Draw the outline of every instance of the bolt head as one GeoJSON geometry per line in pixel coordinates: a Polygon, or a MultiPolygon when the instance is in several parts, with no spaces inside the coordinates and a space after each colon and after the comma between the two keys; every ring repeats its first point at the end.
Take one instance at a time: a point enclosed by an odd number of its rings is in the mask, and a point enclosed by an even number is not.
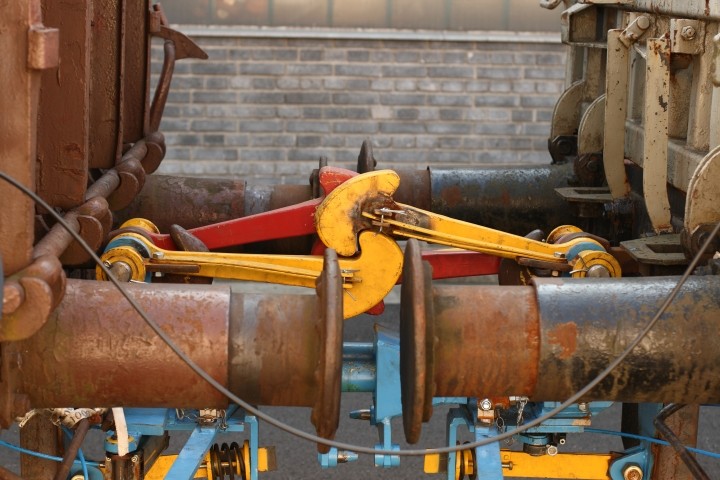
{"type": "Polygon", "coordinates": [[[684,26],[681,30],[681,34],[682,38],[689,41],[689,40],[693,40],[696,36],[697,33],[695,28],[691,26],[687,25],[688,26],[684,26]]]}
{"type": "Polygon", "coordinates": [[[134,463],[138,463],[139,461],[139,456],[137,455],[133,455],[131,458],[131,462],[134,463]]]}
{"type": "Polygon", "coordinates": [[[588,270],[586,274],[587,277],[598,278],[606,278],[610,277],[610,272],[605,266],[601,265],[592,265],[588,270]]]}
{"type": "Polygon", "coordinates": [[[488,399],[483,399],[480,403],[480,407],[483,411],[487,411],[491,410],[493,406],[492,402],[488,399]]]}
{"type": "Polygon", "coordinates": [[[589,409],[588,404],[584,402],[582,402],[578,404],[578,410],[584,413],[587,413],[589,409]]]}
{"type": "Polygon", "coordinates": [[[558,450],[557,446],[549,444],[548,446],[547,444],[546,453],[550,456],[554,456],[558,454],[558,450]]]}
{"type": "Polygon", "coordinates": [[[635,465],[630,465],[623,470],[623,476],[624,480],[643,480],[643,471],[639,466],[635,465]]]}

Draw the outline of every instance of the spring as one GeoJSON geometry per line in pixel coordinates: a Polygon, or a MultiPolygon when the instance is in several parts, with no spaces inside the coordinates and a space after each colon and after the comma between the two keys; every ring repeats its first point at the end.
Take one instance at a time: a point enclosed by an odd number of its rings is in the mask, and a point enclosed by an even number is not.
{"type": "Polygon", "coordinates": [[[233,441],[230,445],[223,443],[222,445],[214,444],[209,451],[209,458],[210,464],[211,480],[229,479],[234,480],[236,475],[241,480],[249,480],[249,466],[245,463],[250,459],[245,455],[247,448],[246,441],[242,446],[233,441]]]}

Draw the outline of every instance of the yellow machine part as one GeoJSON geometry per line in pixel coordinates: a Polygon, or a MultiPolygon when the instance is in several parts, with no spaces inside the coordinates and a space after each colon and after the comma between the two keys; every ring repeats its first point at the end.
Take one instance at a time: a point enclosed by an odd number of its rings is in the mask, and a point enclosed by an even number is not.
{"type": "MultiPolygon", "coordinates": [[[[501,450],[501,457],[504,477],[509,478],[525,477],[532,478],[562,479],[609,480],[608,471],[611,458],[610,454],[561,453],[554,456],[545,455],[539,456],[533,456],[523,452],[501,450]]],[[[438,454],[429,454],[424,457],[424,472],[430,474],[439,473],[445,470],[447,466],[447,460],[438,454]]],[[[464,462],[464,475],[472,475],[474,466],[472,461],[468,460],[464,450],[459,453],[464,462]]],[[[460,471],[459,464],[456,468],[456,474],[460,471]]]]}

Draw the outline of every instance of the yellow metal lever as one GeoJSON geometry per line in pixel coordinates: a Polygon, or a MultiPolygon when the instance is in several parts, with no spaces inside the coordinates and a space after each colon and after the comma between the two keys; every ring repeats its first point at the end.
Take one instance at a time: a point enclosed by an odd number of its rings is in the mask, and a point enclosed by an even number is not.
{"type": "MultiPolygon", "coordinates": [[[[319,256],[238,254],[207,252],[193,252],[165,250],[157,247],[149,240],[140,234],[128,232],[120,235],[111,241],[110,248],[102,256],[103,261],[112,266],[120,262],[129,268],[129,277],[136,281],[144,281],[148,273],[154,271],[175,271],[184,275],[254,281],[315,288],[316,281],[323,269],[323,258],[319,256]]],[[[352,257],[339,259],[345,294],[343,301],[344,318],[348,318],[364,312],[381,302],[396,283],[402,271],[403,255],[395,241],[384,235],[378,235],[372,232],[365,232],[359,236],[360,252],[352,257]]],[[[146,221],[133,220],[129,225],[147,229],[152,225],[146,221]]],[[[106,280],[104,273],[98,267],[97,274],[99,279],[106,280]]]]}
{"type": "MultiPolygon", "coordinates": [[[[316,228],[322,241],[341,255],[353,255],[357,250],[357,236],[362,231],[370,229],[380,233],[405,238],[414,238],[431,243],[440,244],[517,260],[523,257],[550,265],[572,265],[572,275],[578,277],[596,274],[600,276],[621,276],[621,269],[615,258],[608,254],[597,240],[580,235],[558,243],[548,243],[534,240],[443,216],[395,202],[392,197],[399,185],[399,176],[391,170],[381,170],[360,175],[348,180],[329,194],[316,211],[316,228]]],[[[562,238],[563,234],[581,234],[581,230],[571,226],[563,226],[549,236],[562,238]]]]}

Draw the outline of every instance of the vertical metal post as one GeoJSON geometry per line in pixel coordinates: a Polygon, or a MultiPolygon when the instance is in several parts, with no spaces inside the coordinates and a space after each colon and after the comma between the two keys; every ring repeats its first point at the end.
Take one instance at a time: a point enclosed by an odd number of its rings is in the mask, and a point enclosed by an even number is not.
{"type": "Polygon", "coordinates": [[[667,163],[669,106],[670,98],[670,41],[665,38],[647,39],[647,58],[645,104],[644,117],[645,122],[643,174],[643,186],[645,201],[653,228],[656,233],[672,232],[670,208],[667,191],[667,163]]]}
{"type": "Polygon", "coordinates": [[[622,30],[609,30],[607,39],[608,51],[606,77],[606,93],[603,150],[603,161],[606,178],[613,198],[624,198],[629,192],[629,184],[627,180],[624,163],[625,155],[625,124],[627,112],[627,94],[629,67],[628,58],[628,50],[621,40],[622,30]]]}

